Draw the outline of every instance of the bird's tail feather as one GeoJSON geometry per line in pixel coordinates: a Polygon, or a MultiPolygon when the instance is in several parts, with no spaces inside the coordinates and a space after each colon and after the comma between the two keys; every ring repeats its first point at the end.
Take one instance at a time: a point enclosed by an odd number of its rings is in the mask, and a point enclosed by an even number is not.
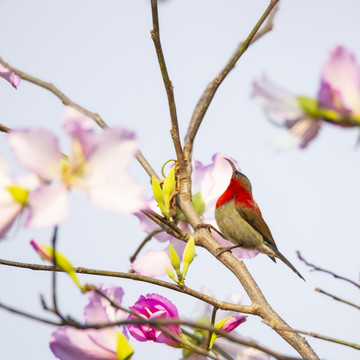
{"type": "MultiPolygon", "coordinates": [[[[274,253],[274,255],[282,261],[289,267],[301,278],[305,281],[304,277],[303,277],[295,267],[280,253],[278,249],[271,244],[267,243],[266,244],[265,246],[269,247],[274,253]]],[[[272,258],[271,254],[270,256],[269,254],[270,258],[272,258]]]]}

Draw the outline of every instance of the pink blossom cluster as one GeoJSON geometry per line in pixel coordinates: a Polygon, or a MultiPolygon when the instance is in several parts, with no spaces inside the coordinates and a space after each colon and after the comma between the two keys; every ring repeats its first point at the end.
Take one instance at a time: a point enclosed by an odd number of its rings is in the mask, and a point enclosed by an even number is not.
{"type": "Polygon", "coordinates": [[[69,199],[69,192],[74,191],[79,192],[89,198],[91,202],[103,209],[125,213],[131,213],[140,209],[145,206],[145,200],[143,194],[143,188],[132,179],[128,173],[128,169],[138,150],[138,142],[134,133],[122,128],[107,129],[98,132],[94,129],[92,120],[81,114],[72,108],[68,108],[65,116],[64,127],[71,143],[70,155],[64,155],[60,149],[59,140],[50,131],[39,129],[19,129],[10,131],[6,137],[16,159],[30,173],[18,177],[12,176],[10,166],[0,159],[0,238],[4,238],[16,220],[24,213],[26,227],[40,228],[58,225],[68,217],[70,212],[69,199]]]}

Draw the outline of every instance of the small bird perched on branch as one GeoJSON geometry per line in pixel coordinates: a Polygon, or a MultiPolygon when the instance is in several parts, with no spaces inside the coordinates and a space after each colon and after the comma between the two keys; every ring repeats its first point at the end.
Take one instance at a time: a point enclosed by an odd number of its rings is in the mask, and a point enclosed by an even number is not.
{"type": "Polygon", "coordinates": [[[227,188],[217,201],[215,211],[215,218],[221,232],[225,238],[236,245],[231,248],[240,247],[251,250],[256,250],[269,256],[275,262],[277,257],[288,266],[301,278],[305,281],[303,277],[297,270],[279,251],[274,240],[269,228],[263,218],[260,210],[252,195],[252,187],[250,181],[245,175],[238,171],[232,161],[226,158],[232,168],[232,176],[229,184],[227,188]]]}

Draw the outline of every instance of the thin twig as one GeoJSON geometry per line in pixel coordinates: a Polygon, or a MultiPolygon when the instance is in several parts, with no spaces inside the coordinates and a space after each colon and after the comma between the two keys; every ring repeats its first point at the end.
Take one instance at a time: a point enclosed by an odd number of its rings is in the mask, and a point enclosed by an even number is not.
{"type": "MultiPolygon", "coordinates": [[[[208,335],[204,344],[204,346],[206,349],[210,349],[210,345],[211,339],[213,335],[214,332],[212,331],[211,330],[208,334],[208,335]]],[[[210,321],[211,326],[214,326],[216,317],[216,312],[217,314],[218,309],[217,307],[213,307],[211,319],[211,323],[210,321]]]]}
{"type": "Polygon", "coordinates": [[[317,288],[314,290],[320,293],[330,297],[335,300],[346,304],[353,307],[358,308],[356,309],[360,310],[360,306],[344,299],[340,298],[337,296],[329,293],[319,288],[317,288]]]}
{"type": "MultiPolygon", "coordinates": [[[[194,340],[199,344],[204,344],[205,342],[204,338],[188,331],[183,328],[181,328],[182,332],[188,337],[194,340]]],[[[212,348],[212,350],[213,350],[220,354],[227,360],[234,360],[231,356],[224,351],[221,347],[215,344],[214,344],[212,348]]]]}
{"type": "Polygon", "coordinates": [[[16,74],[22,79],[32,83],[48,90],[61,100],[64,105],[73,107],[74,108],[83,114],[93,119],[100,127],[104,129],[108,127],[108,126],[100,116],[96,113],[89,111],[73,101],[69,98],[55,86],[52,84],[39,79],[24,72],[12,66],[7,63],[0,57],[0,63],[9,69],[16,74]]]}
{"type": "MultiPolygon", "coordinates": [[[[185,286],[180,287],[177,285],[161,280],[135,274],[102,270],[92,269],[81,267],[74,267],[76,273],[100,276],[104,276],[117,278],[121,278],[144,282],[170,289],[181,293],[186,294],[203,301],[222,310],[233,311],[249,314],[256,314],[257,308],[252,305],[241,305],[220,301],[185,286]]],[[[3,265],[28,269],[38,271],[51,271],[64,272],[61,268],[56,268],[55,270],[53,266],[17,262],[8,260],[0,259],[0,265],[3,265]]]]}
{"type": "Polygon", "coordinates": [[[172,127],[171,131],[171,135],[173,140],[175,150],[179,164],[180,169],[185,169],[185,165],[184,156],[182,148],[180,139],[179,130],[176,107],[174,96],[173,85],[169,77],[168,71],[166,65],[165,59],[162,48],[160,37],[159,21],[157,0],[151,0],[151,5],[153,28],[151,31],[151,36],[154,43],[155,48],[162,77],[167,95],[168,102],[170,113],[172,127]]]}
{"type": "Polygon", "coordinates": [[[352,343],[345,341],[337,339],[322,335],[312,332],[308,332],[300,330],[288,328],[277,327],[272,325],[265,322],[268,325],[274,329],[282,331],[284,331],[296,333],[310,336],[316,338],[335,343],[350,347],[355,349],[360,350],[360,345],[358,344],[352,343]]]}
{"type": "Polygon", "coordinates": [[[297,250],[297,255],[300,260],[304,262],[307,266],[312,267],[314,271],[318,271],[326,273],[331,275],[335,278],[346,281],[347,282],[357,287],[358,288],[360,288],[360,284],[352,280],[342,276],[338,275],[337,274],[333,272],[322,268],[310,263],[302,257],[301,253],[298,251],[297,250]]]}
{"type": "Polygon", "coordinates": [[[257,40],[273,28],[273,18],[278,7],[276,6],[279,0],[271,0],[267,8],[261,17],[248,36],[245,41],[241,42],[233,55],[223,69],[207,87],[202,95],[195,108],[188,129],[186,136],[186,141],[184,147],[184,156],[189,162],[191,159],[194,140],[198,130],[217,90],[223,81],[234,67],[237,62],[247,49],[249,45],[257,40]],[[269,18],[263,29],[259,31],[260,27],[269,15],[269,18]]]}
{"type": "Polygon", "coordinates": [[[60,326],[64,324],[57,322],[47,319],[28,313],[22,310],[19,310],[12,307],[4,304],[0,302],[0,308],[21,316],[47,324],[51,325],[60,326]]]}
{"type": "MultiPolygon", "coordinates": [[[[64,318],[59,311],[57,300],[56,281],[56,271],[52,271],[52,297],[53,305],[51,310],[57,315],[58,315],[60,319],[64,321],[65,320],[64,318]]],[[[53,268],[57,268],[57,263],[56,246],[57,240],[58,226],[55,226],[54,229],[52,239],[53,259],[53,268]]]]}
{"type": "MultiPolygon", "coordinates": [[[[227,332],[210,325],[178,319],[166,319],[162,318],[158,319],[148,319],[140,318],[136,320],[129,320],[99,324],[85,324],[83,325],[70,319],[66,319],[61,323],[42,318],[39,317],[0,303],[0,307],[13,313],[50,325],[61,326],[68,325],[80,329],[102,329],[117,326],[134,324],[132,325],[142,325],[146,324],[152,326],[160,328],[165,334],[196,352],[210,357],[216,359],[206,351],[182,339],[164,327],[168,325],[182,325],[194,328],[215,332],[215,333],[228,339],[233,342],[246,346],[252,347],[269,354],[280,360],[293,360],[296,358],[290,358],[276,353],[253,341],[243,340],[231,335],[227,332]]],[[[119,305],[115,303],[104,294],[97,292],[111,302],[115,307],[119,308],[119,305]]],[[[132,312],[130,311],[120,306],[120,309],[127,312],[132,312]]]]}
{"type": "Polygon", "coordinates": [[[141,212],[152,220],[165,231],[174,237],[183,241],[187,242],[190,236],[191,235],[181,229],[174,223],[170,220],[150,210],[142,210],[141,212]]]}
{"type": "Polygon", "coordinates": [[[0,132],[5,132],[5,133],[9,132],[10,128],[2,124],[0,124],[0,132]]]}
{"type": "Polygon", "coordinates": [[[161,228],[157,228],[150,232],[144,239],[138,247],[134,253],[129,259],[132,264],[136,259],[136,258],[145,245],[157,234],[158,234],[165,231],[161,228]]]}
{"type": "MultiPolygon", "coordinates": [[[[41,87],[53,93],[57,97],[61,100],[64,105],[73,107],[74,108],[86,116],[94,120],[99,127],[103,129],[107,128],[108,126],[99,114],[90,111],[81,106],[73,101],[62,92],[54,85],[37,78],[26,73],[12,66],[7,63],[0,57],[0,63],[15,73],[23,79],[41,87]]],[[[142,151],[137,151],[136,158],[144,169],[150,176],[154,176],[158,179],[156,172],[154,171],[141,152],[142,151]]],[[[7,132],[11,130],[10,128],[0,123],[0,132],[7,132]]]]}
{"type": "Polygon", "coordinates": [[[135,156],[138,161],[145,171],[146,171],[150,178],[153,176],[158,180],[159,180],[159,178],[157,174],[151,166],[143,155],[141,151],[139,150],[135,156]]]}

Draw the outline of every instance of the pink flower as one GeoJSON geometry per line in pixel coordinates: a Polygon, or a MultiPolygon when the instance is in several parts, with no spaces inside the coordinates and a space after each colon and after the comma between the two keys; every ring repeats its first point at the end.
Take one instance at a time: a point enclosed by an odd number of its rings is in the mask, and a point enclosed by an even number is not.
{"type": "Polygon", "coordinates": [[[0,77],[5,78],[3,79],[7,80],[16,90],[19,84],[20,84],[21,78],[13,72],[11,71],[7,68],[4,65],[0,64],[0,77]]]}
{"type": "Polygon", "coordinates": [[[0,211],[1,215],[0,220],[0,238],[4,238],[18,218],[19,220],[22,214],[25,214],[25,226],[38,228],[40,227],[53,225],[62,220],[63,213],[57,211],[57,206],[64,200],[56,194],[53,189],[44,184],[41,184],[37,176],[33,174],[30,174],[18,177],[12,177],[9,166],[0,157],[0,211]],[[49,201],[48,194],[50,194],[53,201],[49,201]]]}
{"type": "Polygon", "coordinates": [[[89,119],[73,110],[65,123],[65,127],[71,138],[72,146],[69,157],[64,157],[61,153],[57,138],[49,132],[44,130],[14,130],[9,133],[8,139],[18,161],[25,167],[38,175],[41,180],[48,183],[53,181],[57,183],[40,191],[39,195],[38,208],[42,207],[46,210],[45,206],[58,201],[57,211],[61,213],[63,218],[69,213],[68,196],[68,190],[74,189],[88,197],[96,205],[108,210],[130,213],[141,208],[145,205],[142,188],[128,176],[128,169],[138,150],[138,143],[133,132],[121,128],[107,129],[99,133],[95,132],[93,128],[89,128],[89,119]]]}
{"type": "Polygon", "coordinates": [[[324,63],[322,70],[321,84],[318,95],[319,106],[334,110],[345,117],[347,116],[356,117],[357,121],[360,122],[360,67],[356,62],[353,53],[341,46],[336,46],[330,53],[329,59],[324,63]]]}
{"type": "MultiPolygon", "coordinates": [[[[141,318],[150,320],[163,319],[179,319],[177,308],[167,299],[157,294],[149,294],[145,296],[140,296],[139,300],[131,307],[129,309],[138,313],[141,318]]],[[[131,335],[140,342],[148,341],[152,341],[160,343],[165,343],[168,345],[176,347],[180,345],[180,343],[174,340],[156,328],[146,324],[142,325],[134,325],[130,324],[127,327],[131,335]]],[[[166,325],[164,327],[178,337],[183,337],[179,325],[166,325]]],[[[131,320],[138,320],[137,316],[131,314],[128,319],[131,320]]]]}
{"type": "MultiPolygon", "coordinates": [[[[83,330],[70,327],[59,328],[51,335],[50,344],[50,348],[57,358],[63,360],[94,360],[98,359],[103,360],[118,360],[117,349],[119,338],[119,330],[117,326],[97,330],[93,329],[83,330]]],[[[111,306],[107,300],[95,292],[92,291],[88,293],[89,300],[89,304],[85,307],[84,314],[86,324],[102,324],[126,320],[127,314],[111,306]]],[[[117,304],[120,306],[124,292],[121,287],[111,286],[101,291],[117,304]]]]}
{"type": "Polygon", "coordinates": [[[289,129],[276,139],[276,147],[280,150],[296,146],[304,148],[316,137],[320,129],[321,123],[320,119],[306,112],[302,103],[301,99],[308,101],[312,99],[298,97],[268,80],[267,77],[264,76],[255,80],[253,84],[253,98],[263,109],[267,117],[273,122],[289,129]]]}
{"type": "MultiPolygon", "coordinates": [[[[217,153],[212,158],[212,163],[208,165],[204,165],[200,162],[195,160],[193,163],[192,183],[193,201],[200,215],[205,222],[217,227],[214,217],[215,204],[218,198],[227,187],[231,176],[231,169],[223,159],[225,157],[232,159],[236,165],[238,163],[230,157],[217,153]]],[[[167,243],[167,247],[161,251],[150,250],[144,255],[137,258],[131,265],[133,270],[141,275],[150,276],[160,276],[166,274],[165,266],[170,267],[169,248],[171,243],[180,257],[186,244],[163,232],[154,236],[155,239],[161,242],[167,243]]],[[[150,233],[157,228],[156,224],[141,212],[133,214],[140,220],[140,228],[147,233],[150,233]]],[[[232,253],[239,258],[252,258],[259,253],[255,251],[247,251],[239,248],[232,250],[232,253]]],[[[212,234],[223,247],[234,245],[212,230],[212,234]]],[[[177,220],[177,225],[185,231],[190,232],[190,225],[180,216],[177,220]]],[[[157,211],[156,204],[152,199],[148,204],[148,208],[157,211]]]]}

